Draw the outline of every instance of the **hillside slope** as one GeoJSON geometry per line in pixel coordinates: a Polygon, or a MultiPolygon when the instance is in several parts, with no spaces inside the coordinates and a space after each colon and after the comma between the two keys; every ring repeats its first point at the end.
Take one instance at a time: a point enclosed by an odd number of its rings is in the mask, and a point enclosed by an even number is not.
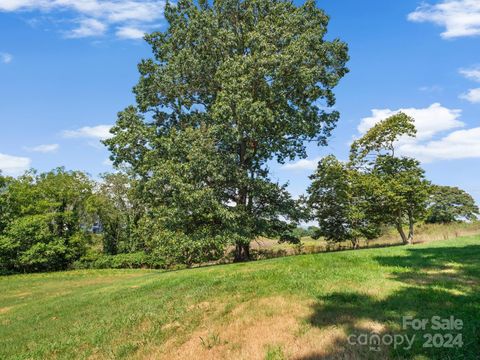
{"type": "Polygon", "coordinates": [[[476,359],[480,351],[480,237],[468,237],[420,245],[290,257],[271,260],[168,272],[144,270],[128,270],[80,271],[0,277],[0,359],[121,359],[373,359],[396,358],[439,359],[476,359]],[[373,331],[382,336],[386,334],[417,335],[411,349],[382,345],[377,348],[349,344],[349,335],[369,334],[373,331]],[[435,315],[445,318],[452,316],[463,321],[463,329],[442,331],[402,329],[402,315],[429,319],[435,315]],[[460,347],[424,347],[424,333],[462,333],[464,345],[460,347]]]}

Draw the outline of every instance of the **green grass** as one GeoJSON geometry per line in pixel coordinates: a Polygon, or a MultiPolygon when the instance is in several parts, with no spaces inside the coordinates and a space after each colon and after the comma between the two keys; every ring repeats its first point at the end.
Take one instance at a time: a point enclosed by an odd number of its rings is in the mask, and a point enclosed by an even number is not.
{"type": "Polygon", "coordinates": [[[462,331],[464,346],[460,348],[423,348],[422,332],[406,331],[418,336],[411,351],[390,348],[384,350],[383,357],[413,359],[478,359],[480,352],[480,236],[410,246],[297,256],[247,263],[216,266],[169,272],[146,270],[90,270],[0,277],[0,359],[69,359],[170,358],[168,352],[173,349],[194,350],[208,358],[277,358],[318,359],[331,357],[346,358],[379,358],[376,353],[362,347],[353,348],[347,343],[346,336],[367,331],[363,323],[381,325],[379,333],[405,333],[401,328],[402,316],[411,315],[417,318],[430,318],[435,315],[462,319],[464,324],[462,331]],[[236,325],[248,332],[252,337],[231,335],[236,325]],[[263,332],[262,324],[270,324],[271,332],[258,339],[255,331],[263,332]],[[294,344],[304,344],[300,351],[294,344]],[[290,319],[295,326],[287,326],[290,319]],[[256,352],[248,353],[254,347],[256,352]]]}

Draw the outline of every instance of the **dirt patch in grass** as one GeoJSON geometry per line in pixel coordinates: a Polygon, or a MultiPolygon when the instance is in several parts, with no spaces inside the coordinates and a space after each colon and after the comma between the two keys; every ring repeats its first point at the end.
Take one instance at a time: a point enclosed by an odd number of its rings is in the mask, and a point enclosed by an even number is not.
{"type": "Polygon", "coordinates": [[[4,314],[10,311],[13,307],[9,306],[11,307],[0,307],[0,314],[4,314]]]}
{"type": "MultiPolygon", "coordinates": [[[[251,360],[270,358],[270,354],[275,353],[275,358],[296,359],[336,358],[337,354],[347,354],[345,358],[358,359],[360,349],[346,349],[347,335],[344,328],[340,326],[320,328],[311,325],[307,320],[312,314],[312,303],[296,299],[277,296],[243,302],[233,307],[230,312],[216,321],[205,318],[201,325],[193,332],[183,337],[184,341],[180,343],[172,339],[160,347],[143,350],[137,354],[137,358],[144,359],[166,359],[170,360],[191,359],[247,359],[251,360]]],[[[366,330],[373,331],[384,331],[383,325],[366,320],[359,325],[366,330]]],[[[222,306],[218,305],[219,314],[222,306]]]]}

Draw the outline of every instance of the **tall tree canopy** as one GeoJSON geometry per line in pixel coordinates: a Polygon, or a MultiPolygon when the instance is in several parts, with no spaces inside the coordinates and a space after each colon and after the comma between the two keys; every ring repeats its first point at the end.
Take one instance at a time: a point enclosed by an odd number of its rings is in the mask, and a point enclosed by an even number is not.
{"type": "Polygon", "coordinates": [[[475,220],[480,213],[479,209],[471,195],[463,190],[456,187],[444,186],[435,185],[432,189],[428,204],[428,211],[426,221],[430,223],[448,223],[464,219],[469,220],[475,220]]]}
{"type": "Polygon", "coordinates": [[[348,57],[346,44],[338,40],[325,41],[329,18],[310,0],[298,8],[289,0],[233,0],[203,1],[181,0],[176,4],[166,4],[165,17],[169,25],[165,32],[157,32],[145,37],[153,49],[154,58],[139,63],[140,81],[134,89],[137,103],[120,113],[111,139],[106,141],[116,165],[125,164],[137,179],[156,223],[171,231],[180,232],[191,238],[225,236],[235,241],[237,260],[249,257],[249,242],[258,235],[284,231],[289,224],[286,220],[296,220],[295,205],[284,187],[270,180],[267,162],[273,159],[280,161],[306,156],[305,141],[314,141],[323,146],[340,116],[336,111],[327,111],[335,102],[333,89],[347,72],[346,64],[348,57]]]}

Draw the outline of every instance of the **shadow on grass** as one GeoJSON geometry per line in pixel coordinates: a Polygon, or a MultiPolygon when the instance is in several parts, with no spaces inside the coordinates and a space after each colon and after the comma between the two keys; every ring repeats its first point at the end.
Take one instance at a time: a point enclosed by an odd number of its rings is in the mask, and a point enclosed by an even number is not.
{"type": "Polygon", "coordinates": [[[369,295],[349,292],[340,292],[320,297],[314,307],[314,313],[310,319],[311,325],[321,328],[335,327],[343,329],[347,337],[339,339],[329,348],[317,354],[313,353],[297,359],[302,360],[325,359],[446,359],[480,359],[480,245],[472,245],[463,247],[407,248],[407,256],[382,256],[375,259],[380,264],[390,269],[390,277],[402,283],[401,287],[385,298],[376,298],[369,295]],[[409,350],[405,342],[400,346],[370,344],[358,345],[360,334],[367,334],[369,340],[378,340],[373,335],[374,332],[382,339],[388,340],[396,334],[406,336],[410,339],[414,336],[413,344],[409,350]],[[444,345],[447,333],[454,335],[462,333],[463,346],[445,347],[441,346],[424,347],[428,334],[442,333],[436,345],[444,345]],[[459,330],[433,330],[431,320],[434,315],[446,320],[452,316],[463,321],[463,328],[459,330]],[[403,316],[411,316],[416,319],[429,319],[424,330],[415,330],[410,327],[403,328],[403,316]],[[356,335],[356,338],[347,339],[351,335],[356,335]]]}

